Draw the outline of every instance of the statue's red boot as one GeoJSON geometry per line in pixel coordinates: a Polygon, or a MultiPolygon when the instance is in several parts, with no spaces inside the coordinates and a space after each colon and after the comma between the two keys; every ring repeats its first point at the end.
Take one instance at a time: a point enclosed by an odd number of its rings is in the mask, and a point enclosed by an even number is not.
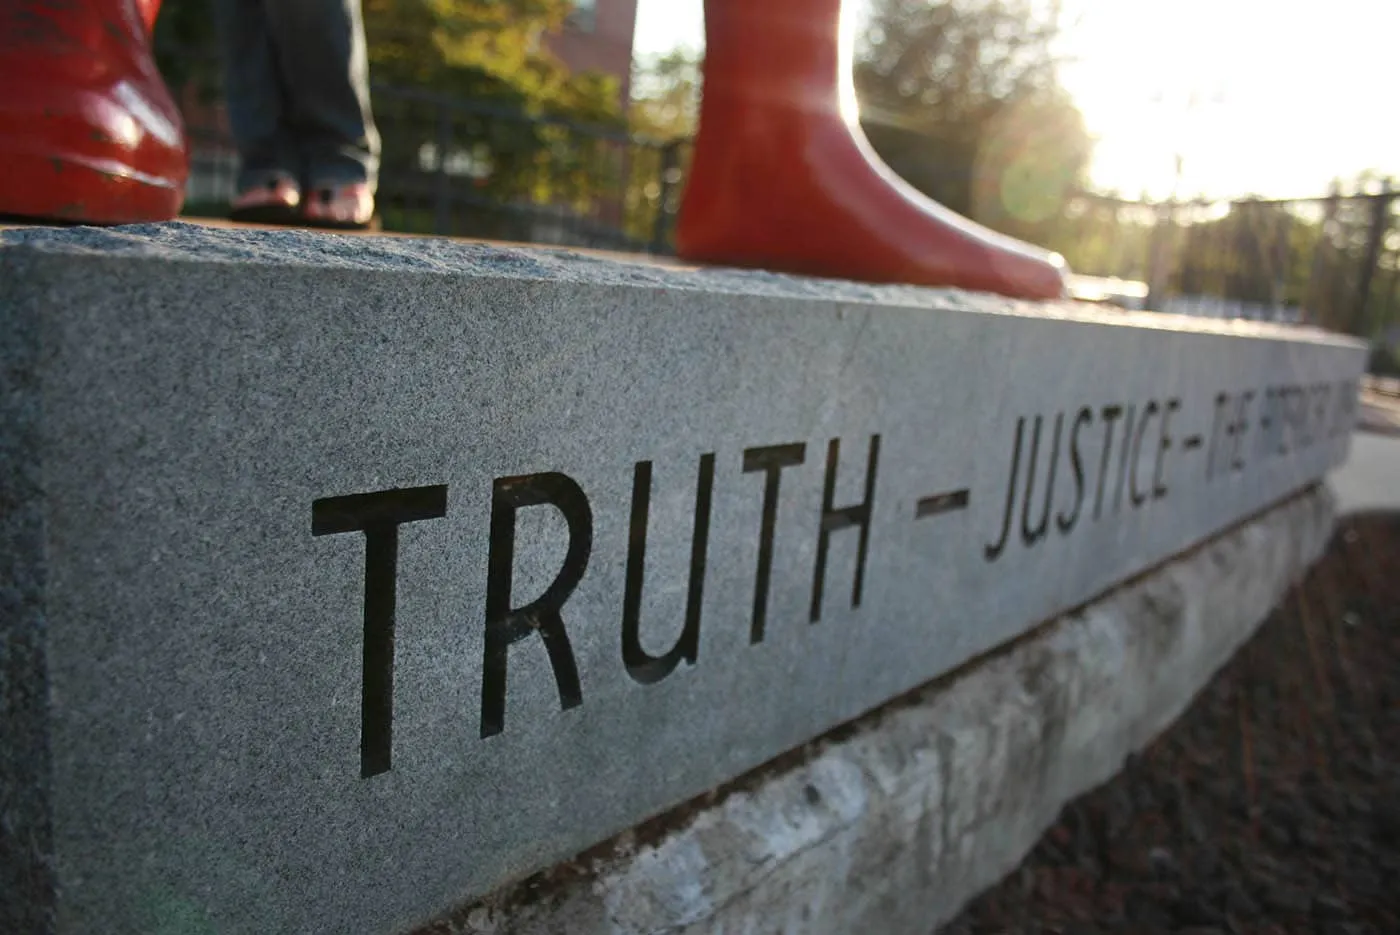
{"type": "Polygon", "coordinates": [[[180,213],[187,173],[187,153],[182,121],[152,58],[149,37],[160,0],[81,0],[56,4],[41,0],[11,0],[0,5],[0,215],[55,221],[107,224],[168,220],[180,213]]]}
{"type": "Polygon", "coordinates": [[[841,28],[841,0],[705,0],[706,48],[699,133],[677,228],[678,255],[697,261],[869,281],[958,287],[1037,299],[1063,296],[1067,271],[1060,257],[982,227],[920,194],[880,161],[857,124],[850,54],[853,37],[841,28]]]}

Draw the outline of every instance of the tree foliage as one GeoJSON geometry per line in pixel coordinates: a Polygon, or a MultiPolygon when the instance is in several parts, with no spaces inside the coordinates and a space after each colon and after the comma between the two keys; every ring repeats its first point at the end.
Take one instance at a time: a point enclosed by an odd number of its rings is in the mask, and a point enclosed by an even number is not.
{"type": "MultiPolygon", "coordinates": [[[[480,205],[546,206],[589,217],[617,189],[626,170],[624,147],[600,137],[600,132],[620,132],[624,125],[616,76],[573,72],[550,50],[546,37],[562,30],[573,6],[571,0],[362,0],[371,71],[376,84],[436,93],[428,103],[386,93],[375,97],[376,112],[397,131],[384,133],[384,185],[398,185],[410,201],[416,175],[447,173],[449,191],[466,191],[480,205]]],[[[458,233],[526,240],[535,234],[518,210],[469,211],[471,223],[452,227],[458,233]]],[[[405,218],[400,226],[423,227],[427,219],[405,218]]]]}
{"type": "Polygon", "coordinates": [[[1248,302],[1302,306],[1313,323],[1368,338],[1376,336],[1400,321],[1400,237],[1396,229],[1393,203],[1379,192],[1393,189],[1393,182],[1368,172],[1346,182],[1334,181],[1330,196],[1311,201],[1275,202],[1246,198],[1204,216],[1201,206],[1187,204],[1176,208],[1177,221],[1171,232],[1170,290],[1184,295],[1209,295],[1248,302]],[[1372,256],[1373,237],[1378,251],[1372,256]]]}
{"type": "Polygon", "coordinates": [[[1070,197],[1040,243],[1062,255],[1072,270],[1091,275],[1146,282],[1149,277],[1148,261],[1156,226],[1157,212],[1154,207],[1119,199],[1112,195],[1079,194],[1070,197]]]}
{"type": "MultiPolygon", "coordinates": [[[[573,7],[571,0],[362,0],[372,79],[377,83],[440,91],[476,100],[512,105],[536,113],[549,113],[598,122],[619,120],[618,83],[615,76],[573,72],[549,50],[545,37],[562,29],[573,7]]],[[[156,26],[154,42],[157,59],[169,84],[182,88],[190,79],[216,86],[219,61],[211,0],[164,0],[156,26]]]]}
{"type": "Polygon", "coordinates": [[[631,130],[642,143],[633,161],[633,176],[626,193],[626,232],[635,241],[664,248],[670,220],[678,213],[680,197],[690,166],[691,149],[688,144],[697,130],[701,79],[701,55],[690,50],[680,48],[640,60],[634,72],[633,95],[628,118],[631,130]]]}
{"type": "Polygon", "coordinates": [[[1008,233],[1043,242],[1052,236],[1070,193],[1083,182],[1093,148],[1080,114],[1059,83],[1054,41],[1058,30],[1057,11],[1031,0],[874,0],[870,19],[857,51],[855,76],[863,128],[883,160],[913,185],[947,207],[1008,233]]]}
{"type": "Polygon", "coordinates": [[[701,82],[701,55],[684,48],[678,48],[666,53],[643,59],[638,63],[628,121],[634,131],[656,139],[668,141],[691,138],[697,129],[701,82]]]}
{"type": "Polygon", "coordinates": [[[617,78],[594,73],[574,74],[549,49],[544,36],[561,31],[572,9],[572,0],[362,0],[372,75],[376,81],[444,92],[474,100],[500,102],[533,112],[557,114],[588,121],[614,121],[619,119],[617,78]]]}
{"type": "Polygon", "coordinates": [[[153,33],[153,49],[158,67],[167,83],[174,91],[190,87],[206,98],[212,96],[219,87],[220,62],[215,33],[214,14],[210,0],[164,0],[153,33]]]}

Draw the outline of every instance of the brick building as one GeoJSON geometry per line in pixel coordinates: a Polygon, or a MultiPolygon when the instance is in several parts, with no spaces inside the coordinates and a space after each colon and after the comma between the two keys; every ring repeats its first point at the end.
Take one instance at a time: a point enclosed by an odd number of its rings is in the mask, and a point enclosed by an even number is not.
{"type": "Polygon", "coordinates": [[[617,78],[620,86],[620,104],[625,108],[630,96],[630,83],[637,0],[575,0],[575,9],[563,31],[547,38],[548,46],[575,72],[586,71],[600,72],[617,78]]]}

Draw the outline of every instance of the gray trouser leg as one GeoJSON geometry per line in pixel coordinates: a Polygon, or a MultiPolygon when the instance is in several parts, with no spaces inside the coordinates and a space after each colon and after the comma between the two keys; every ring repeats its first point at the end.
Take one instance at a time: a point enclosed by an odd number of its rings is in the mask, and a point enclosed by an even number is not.
{"type": "Polygon", "coordinates": [[[300,158],[285,125],[284,114],[286,107],[275,54],[262,0],[215,0],[214,7],[224,65],[226,103],[232,134],[240,156],[240,168],[237,185],[239,191],[264,184],[279,175],[298,179],[301,170],[300,158]]]}
{"type": "Polygon", "coordinates": [[[288,108],[285,117],[303,160],[306,183],[312,187],[367,181],[372,185],[377,181],[380,141],[370,108],[367,56],[360,0],[265,0],[265,14],[269,23],[288,108]]]}
{"type": "Polygon", "coordinates": [[[231,128],[241,159],[239,190],[265,182],[271,175],[286,174],[312,187],[362,181],[377,182],[380,142],[370,109],[367,54],[359,0],[214,0],[225,60],[226,92],[231,128]]]}

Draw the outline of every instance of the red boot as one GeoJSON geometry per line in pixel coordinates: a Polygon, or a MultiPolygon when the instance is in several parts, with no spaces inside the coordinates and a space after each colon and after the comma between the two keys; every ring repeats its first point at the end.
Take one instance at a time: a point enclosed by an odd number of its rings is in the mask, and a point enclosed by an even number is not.
{"type": "Polygon", "coordinates": [[[183,199],[188,163],[182,122],[150,54],[149,31],[159,7],[159,0],[78,0],[61,4],[40,0],[6,0],[0,4],[0,214],[38,219],[104,224],[165,220],[177,216],[183,199]]]}
{"type": "Polygon", "coordinates": [[[677,230],[678,255],[699,261],[870,281],[959,287],[1027,298],[1054,298],[1064,294],[1065,263],[1055,255],[988,230],[930,200],[902,180],[880,161],[857,124],[850,56],[853,37],[840,28],[842,0],[705,0],[706,49],[700,127],[677,230]]]}

